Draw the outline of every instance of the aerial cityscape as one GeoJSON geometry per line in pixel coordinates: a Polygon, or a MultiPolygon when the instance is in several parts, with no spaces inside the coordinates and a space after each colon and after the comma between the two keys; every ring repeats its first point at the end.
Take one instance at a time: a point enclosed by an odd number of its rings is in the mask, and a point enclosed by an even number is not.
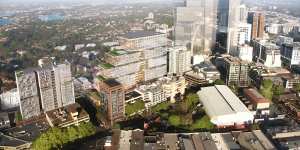
{"type": "Polygon", "coordinates": [[[112,0],[108,1],[104,0],[0,0],[0,150],[300,150],[300,0],[112,0]]]}

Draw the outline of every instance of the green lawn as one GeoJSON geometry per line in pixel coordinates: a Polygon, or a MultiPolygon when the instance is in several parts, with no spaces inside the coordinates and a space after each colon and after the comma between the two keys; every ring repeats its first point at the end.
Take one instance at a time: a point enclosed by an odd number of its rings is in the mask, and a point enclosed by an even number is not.
{"type": "Polygon", "coordinates": [[[181,121],[180,116],[176,115],[171,115],[168,120],[168,121],[171,125],[176,127],[177,125],[178,127],[181,123],[181,121]]]}
{"type": "Polygon", "coordinates": [[[125,113],[127,116],[139,111],[143,109],[145,109],[145,105],[144,101],[140,100],[136,101],[135,103],[131,104],[130,103],[126,104],[125,111],[125,113]]]}
{"type": "Polygon", "coordinates": [[[158,113],[162,110],[167,110],[170,104],[170,102],[165,102],[158,104],[155,106],[154,105],[151,109],[153,113],[154,112],[158,113]]]}
{"type": "Polygon", "coordinates": [[[210,118],[206,115],[201,118],[197,120],[191,125],[191,129],[193,130],[198,129],[205,129],[203,128],[208,129],[213,129],[214,127],[214,123],[213,125],[210,121],[210,118]]]}

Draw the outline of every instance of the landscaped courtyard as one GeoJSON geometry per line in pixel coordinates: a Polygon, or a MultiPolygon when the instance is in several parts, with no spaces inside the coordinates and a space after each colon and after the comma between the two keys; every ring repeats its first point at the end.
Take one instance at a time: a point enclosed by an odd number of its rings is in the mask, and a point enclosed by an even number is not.
{"type": "Polygon", "coordinates": [[[172,104],[169,102],[164,102],[153,107],[152,106],[151,112],[160,116],[161,120],[166,120],[171,127],[173,127],[187,130],[192,131],[200,129],[205,129],[209,130],[214,128],[214,126],[210,121],[209,117],[205,114],[205,112],[199,104],[199,98],[197,94],[188,94],[183,100],[174,104],[172,104]]]}

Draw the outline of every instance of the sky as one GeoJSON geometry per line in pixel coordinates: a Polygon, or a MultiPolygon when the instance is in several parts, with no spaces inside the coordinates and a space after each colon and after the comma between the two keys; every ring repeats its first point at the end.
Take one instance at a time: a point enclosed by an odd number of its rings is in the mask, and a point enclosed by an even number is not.
{"type": "Polygon", "coordinates": [[[178,0],[0,0],[0,3],[28,3],[26,4],[33,3],[47,3],[64,2],[76,2],[93,3],[109,3],[107,2],[111,3],[113,1],[113,2],[117,2],[120,3],[120,1],[122,1],[123,3],[142,2],[154,2],[167,1],[171,2],[174,1],[178,1],[178,0]]]}

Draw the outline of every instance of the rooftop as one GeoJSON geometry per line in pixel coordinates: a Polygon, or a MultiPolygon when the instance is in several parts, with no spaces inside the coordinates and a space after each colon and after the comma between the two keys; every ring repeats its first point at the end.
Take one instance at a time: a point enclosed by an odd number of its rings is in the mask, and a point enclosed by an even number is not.
{"type": "Polygon", "coordinates": [[[109,86],[112,87],[121,86],[121,84],[117,81],[114,79],[106,79],[108,80],[104,80],[104,83],[109,86]]]}
{"type": "Polygon", "coordinates": [[[206,87],[202,88],[198,93],[200,100],[203,104],[206,112],[210,118],[213,123],[217,125],[228,125],[233,123],[240,122],[238,123],[244,122],[247,120],[253,120],[253,115],[241,101],[227,86],[223,85],[215,85],[217,86],[206,87]]]}
{"type": "Polygon", "coordinates": [[[121,36],[121,37],[131,39],[141,38],[150,36],[154,36],[164,34],[162,33],[151,31],[131,31],[127,33],[121,36]]]}
{"type": "Polygon", "coordinates": [[[258,92],[257,90],[251,88],[249,89],[244,89],[244,91],[245,95],[251,98],[251,100],[255,101],[255,103],[269,103],[269,101],[259,93],[258,92]]]}
{"type": "Polygon", "coordinates": [[[9,136],[5,135],[2,133],[0,133],[0,148],[1,146],[8,147],[17,147],[22,145],[29,144],[28,142],[23,140],[19,139],[9,136]]]}
{"type": "Polygon", "coordinates": [[[72,124],[73,121],[75,121],[72,114],[79,113],[75,115],[78,120],[84,119],[89,117],[88,113],[77,103],[75,103],[70,105],[69,105],[65,107],[53,110],[46,113],[49,118],[54,126],[64,126],[70,124],[72,124]]]}

